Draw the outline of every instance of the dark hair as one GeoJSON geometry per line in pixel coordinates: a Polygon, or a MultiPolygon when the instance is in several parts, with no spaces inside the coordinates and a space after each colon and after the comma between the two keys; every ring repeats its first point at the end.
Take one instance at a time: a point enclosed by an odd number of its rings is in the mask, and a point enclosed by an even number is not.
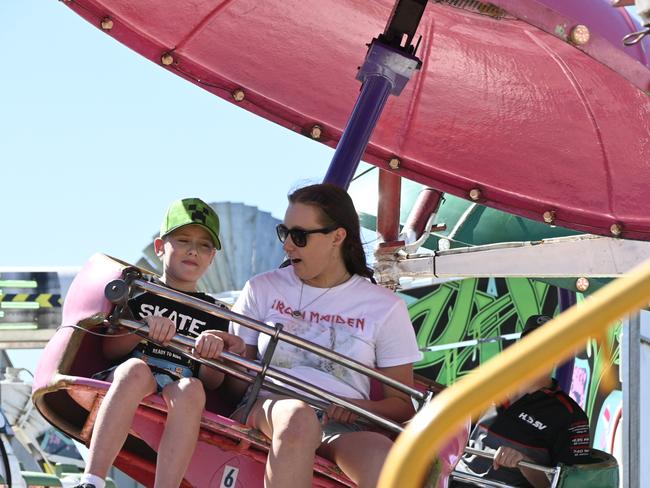
{"type": "Polygon", "coordinates": [[[342,255],[346,269],[351,274],[356,274],[373,279],[373,270],[367,266],[366,257],[361,240],[359,218],[351,198],[345,190],[333,184],[325,183],[316,184],[301,188],[288,195],[289,204],[300,203],[316,207],[320,210],[322,225],[327,226],[335,225],[345,229],[347,234],[342,246],[342,255]]]}

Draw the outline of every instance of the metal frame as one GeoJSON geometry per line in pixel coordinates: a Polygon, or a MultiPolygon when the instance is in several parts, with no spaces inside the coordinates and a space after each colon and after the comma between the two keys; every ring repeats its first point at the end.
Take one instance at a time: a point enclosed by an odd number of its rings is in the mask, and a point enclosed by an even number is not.
{"type": "Polygon", "coordinates": [[[547,239],[536,241],[492,244],[433,252],[429,254],[410,254],[398,248],[391,254],[378,254],[375,266],[375,277],[379,283],[398,283],[400,277],[423,278],[456,277],[566,277],[615,277],[623,275],[650,255],[650,242],[625,240],[589,235],[580,235],[547,239]]]}
{"type": "MultiPolygon", "coordinates": [[[[353,412],[362,418],[395,433],[400,433],[404,430],[401,425],[358,406],[329,392],[270,366],[274,351],[265,355],[262,362],[252,361],[226,351],[222,352],[219,360],[213,361],[194,356],[191,351],[194,346],[194,340],[178,334],[173,337],[171,345],[165,346],[148,338],[148,327],[140,322],[113,316],[107,322],[124,326],[153,343],[189,357],[199,362],[250,383],[256,383],[259,374],[263,375],[260,386],[272,392],[294,396],[319,409],[325,409],[331,404],[339,405],[353,412]],[[288,386],[288,388],[271,381],[276,380],[288,386]],[[257,374],[251,376],[250,371],[257,374]]],[[[412,387],[405,385],[358,362],[269,325],[158,284],[147,282],[125,271],[128,280],[114,280],[106,286],[107,299],[119,306],[128,300],[130,292],[137,288],[179,302],[215,316],[235,322],[276,339],[306,350],[374,379],[409,396],[418,410],[427,403],[431,396],[412,387]]]]}

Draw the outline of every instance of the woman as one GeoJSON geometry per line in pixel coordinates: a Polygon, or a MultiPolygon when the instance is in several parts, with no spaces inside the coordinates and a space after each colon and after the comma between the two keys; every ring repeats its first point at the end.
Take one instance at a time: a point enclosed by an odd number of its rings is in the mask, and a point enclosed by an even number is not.
{"type": "MultiPolygon", "coordinates": [[[[407,385],[413,385],[412,363],[421,358],[404,302],[389,291],[370,282],[372,271],[368,268],[361,240],[358,217],[351,199],[345,191],[331,184],[318,184],[299,189],[289,196],[289,204],[283,223],[276,228],[291,265],[253,277],[245,286],[232,310],[270,324],[282,323],[286,331],[366,364],[407,385]]],[[[246,421],[272,439],[265,474],[265,487],[311,487],[315,452],[339,464],[345,474],[361,488],[375,486],[392,441],[380,433],[360,430],[353,412],[333,405],[325,412],[318,412],[302,401],[262,392],[246,421]]],[[[281,342],[276,349],[272,363],[274,367],[349,400],[361,407],[398,422],[408,420],[414,413],[409,396],[384,386],[384,398],[376,402],[369,399],[370,386],[368,378],[311,353],[281,342]]],[[[247,358],[262,357],[270,337],[233,323],[233,331],[247,342],[247,358]]]]}

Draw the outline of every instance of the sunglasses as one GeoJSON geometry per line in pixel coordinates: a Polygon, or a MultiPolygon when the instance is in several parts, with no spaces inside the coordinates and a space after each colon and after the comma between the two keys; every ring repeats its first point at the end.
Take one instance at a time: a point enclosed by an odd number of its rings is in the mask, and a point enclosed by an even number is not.
{"type": "Polygon", "coordinates": [[[307,239],[309,234],[320,233],[326,234],[335,230],[339,227],[337,226],[328,227],[310,230],[295,228],[290,229],[283,224],[276,225],[277,236],[282,243],[286,241],[288,236],[290,236],[293,243],[298,247],[305,247],[307,244],[307,239]]]}

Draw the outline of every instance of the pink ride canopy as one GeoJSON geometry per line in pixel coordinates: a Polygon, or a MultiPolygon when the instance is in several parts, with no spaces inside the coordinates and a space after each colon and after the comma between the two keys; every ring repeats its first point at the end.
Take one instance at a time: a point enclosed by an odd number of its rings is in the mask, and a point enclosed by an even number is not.
{"type": "MultiPolygon", "coordinates": [[[[397,174],[465,198],[471,189],[480,189],[481,203],[539,221],[545,213],[559,225],[604,235],[619,234],[627,238],[650,240],[650,199],[647,195],[650,167],[650,73],[643,43],[625,49],[620,40],[638,27],[625,10],[612,8],[607,0],[491,0],[492,6],[469,0],[430,1],[417,33],[423,36],[417,54],[423,61],[422,69],[413,77],[400,97],[390,98],[363,159],[387,170],[390,158],[400,159],[397,174]],[[573,31],[578,23],[588,28],[573,31]]],[[[308,136],[314,124],[323,128],[319,141],[333,147],[337,144],[361,86],[355,79],[356,67],[363,63],[367,42],[383,31],[394,2],[390,0],[264,0],[138,0],[69,0],[67,4],[83,17],[155,63],[252,112],[308,136]]]]}

